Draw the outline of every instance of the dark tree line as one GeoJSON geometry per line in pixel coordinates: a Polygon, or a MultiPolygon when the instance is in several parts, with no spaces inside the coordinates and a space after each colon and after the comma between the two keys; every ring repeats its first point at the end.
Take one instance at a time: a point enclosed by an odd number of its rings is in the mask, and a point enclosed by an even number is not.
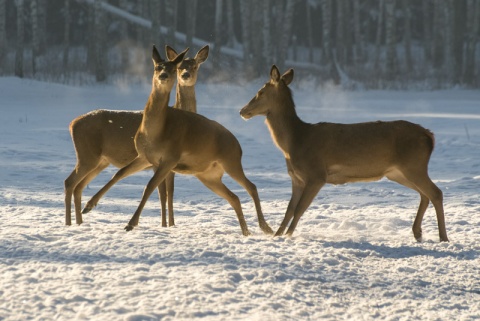
{"type": "Polygon", "coordinates": [[[480,0],[222,0],[0,0],[0,75],[10,75],[73,83],[110,80],[120,76],[126,79],[148,79],[150,45],[154,43],[160,46],[168,44],[180,50],[187,46],[195,50],[207,42],[213,47],[206,72],[212,80],[230,80],[234,75],[249,79],[264,75],[273,62],[283,70],[289,66],[319,82],[332,81],[352,86],[360,85],[369,88],[406,88],[414,84],[428,88],[440,88],[458,85],[480,88],[480,0]]]}

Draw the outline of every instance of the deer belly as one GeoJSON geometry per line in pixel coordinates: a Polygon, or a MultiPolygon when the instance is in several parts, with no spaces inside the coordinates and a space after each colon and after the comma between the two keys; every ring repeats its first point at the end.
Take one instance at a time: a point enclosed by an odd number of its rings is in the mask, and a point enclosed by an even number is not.
{"type": "Polygon", "coordinates": [[[351,182],[364,182],[375,181],[379,180],[385,176],[385,173],[373,167],[354,167],[338,165],[333,165],[328,168],[327,173],[327,183],[336,185],[339,184],[343,184],[351,182]]]}

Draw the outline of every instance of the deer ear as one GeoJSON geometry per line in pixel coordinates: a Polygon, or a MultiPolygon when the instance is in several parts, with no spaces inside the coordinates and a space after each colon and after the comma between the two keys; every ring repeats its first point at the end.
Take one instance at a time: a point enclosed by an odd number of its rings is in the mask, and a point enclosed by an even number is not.
{"type": "Polygon", "coordinates": [[[168,60],[171,61],[175,59],[178,55],[178,53],[171,47],[167,45],[166,44],[165,49],[166,55],[168,60]]]}
{"type": "Polygon", "coordinates": [[[183,60],[185,56],[189,49],[190,48],[186,48],[185,50],[176,56],[174,60],[171,61],[178,65],[183,61],[183,60]]]}
{"type": "Polygon", "coordinates": [[[287,86],[288,85],[293,81],[294,71],[293,69],[288,69],[281,77],[281,78],[284,82],[287,86]]]}
{"type": "Polygon", "coordinates": [[[194,59],[200,64],[204,62],[208,57],[209,51],[209,47],[210,46],[206,45],[200,49],[197,53],[194,59]]]}
{"type": "Polygon", "coordinates": [[[153,45],[152,55],[152,59],[154,64],[158,64],[165,61],[161,58],[161,57],[155,45],[153,45]]]}
{"type": "Polygon", "coordinates": [[[278,83],[280,79],[280,73],[276,65],[273,65],[270,72],[270,81],[273,83],[278,83]]]}

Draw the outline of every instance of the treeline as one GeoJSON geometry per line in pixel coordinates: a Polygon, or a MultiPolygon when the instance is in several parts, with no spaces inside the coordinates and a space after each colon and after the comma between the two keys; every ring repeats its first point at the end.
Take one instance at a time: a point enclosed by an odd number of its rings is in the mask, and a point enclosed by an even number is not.
{"type": "Polygon", "coordinates": [[[187,46],[195,50],[207,42],[213,47],[206,70],[207,78],[216,81],[253,78],[264,75],[273,62],[282,69],[290,67],[319,83],[330,81],[351,87],[358,86],[369,88],[442,88],[455,86],[480,87],[480,51],[479,44],[480,22],[480,0],[241,0],[141,0],[0,0],[0,75],[10,75],[70,83],[103,82],[120,78],[129,81],[140,81],[149,78],[150,64],[149,55],[152,42],[159,45],[169,44],[180,50],[187,46]]]}

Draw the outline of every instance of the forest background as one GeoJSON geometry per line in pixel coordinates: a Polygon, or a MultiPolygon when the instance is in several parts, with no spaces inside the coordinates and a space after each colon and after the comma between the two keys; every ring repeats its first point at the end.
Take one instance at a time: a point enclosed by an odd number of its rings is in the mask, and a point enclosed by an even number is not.
{"type": "Polygon", "coordinates": [[[0,0],[0,76],[15,76],[76,85],[92,84],[97,82],[124,83],[148,82],[151,76],[151,44],[163,47],[166,43],[180,51],[187,47],[191,47],[191,54],[207,43],[211,46],[210,58],[202,70],[202,80],[215,82],[243,82],[266,74],[273,63],[277,64],[281,70],[291,67],[302,77],[316,86],[331,82],[349,89],[434,89],[455,87],[480,88],[479,26],[480,22],[480,0],[249,0],[141,0],[0,0]]]}

